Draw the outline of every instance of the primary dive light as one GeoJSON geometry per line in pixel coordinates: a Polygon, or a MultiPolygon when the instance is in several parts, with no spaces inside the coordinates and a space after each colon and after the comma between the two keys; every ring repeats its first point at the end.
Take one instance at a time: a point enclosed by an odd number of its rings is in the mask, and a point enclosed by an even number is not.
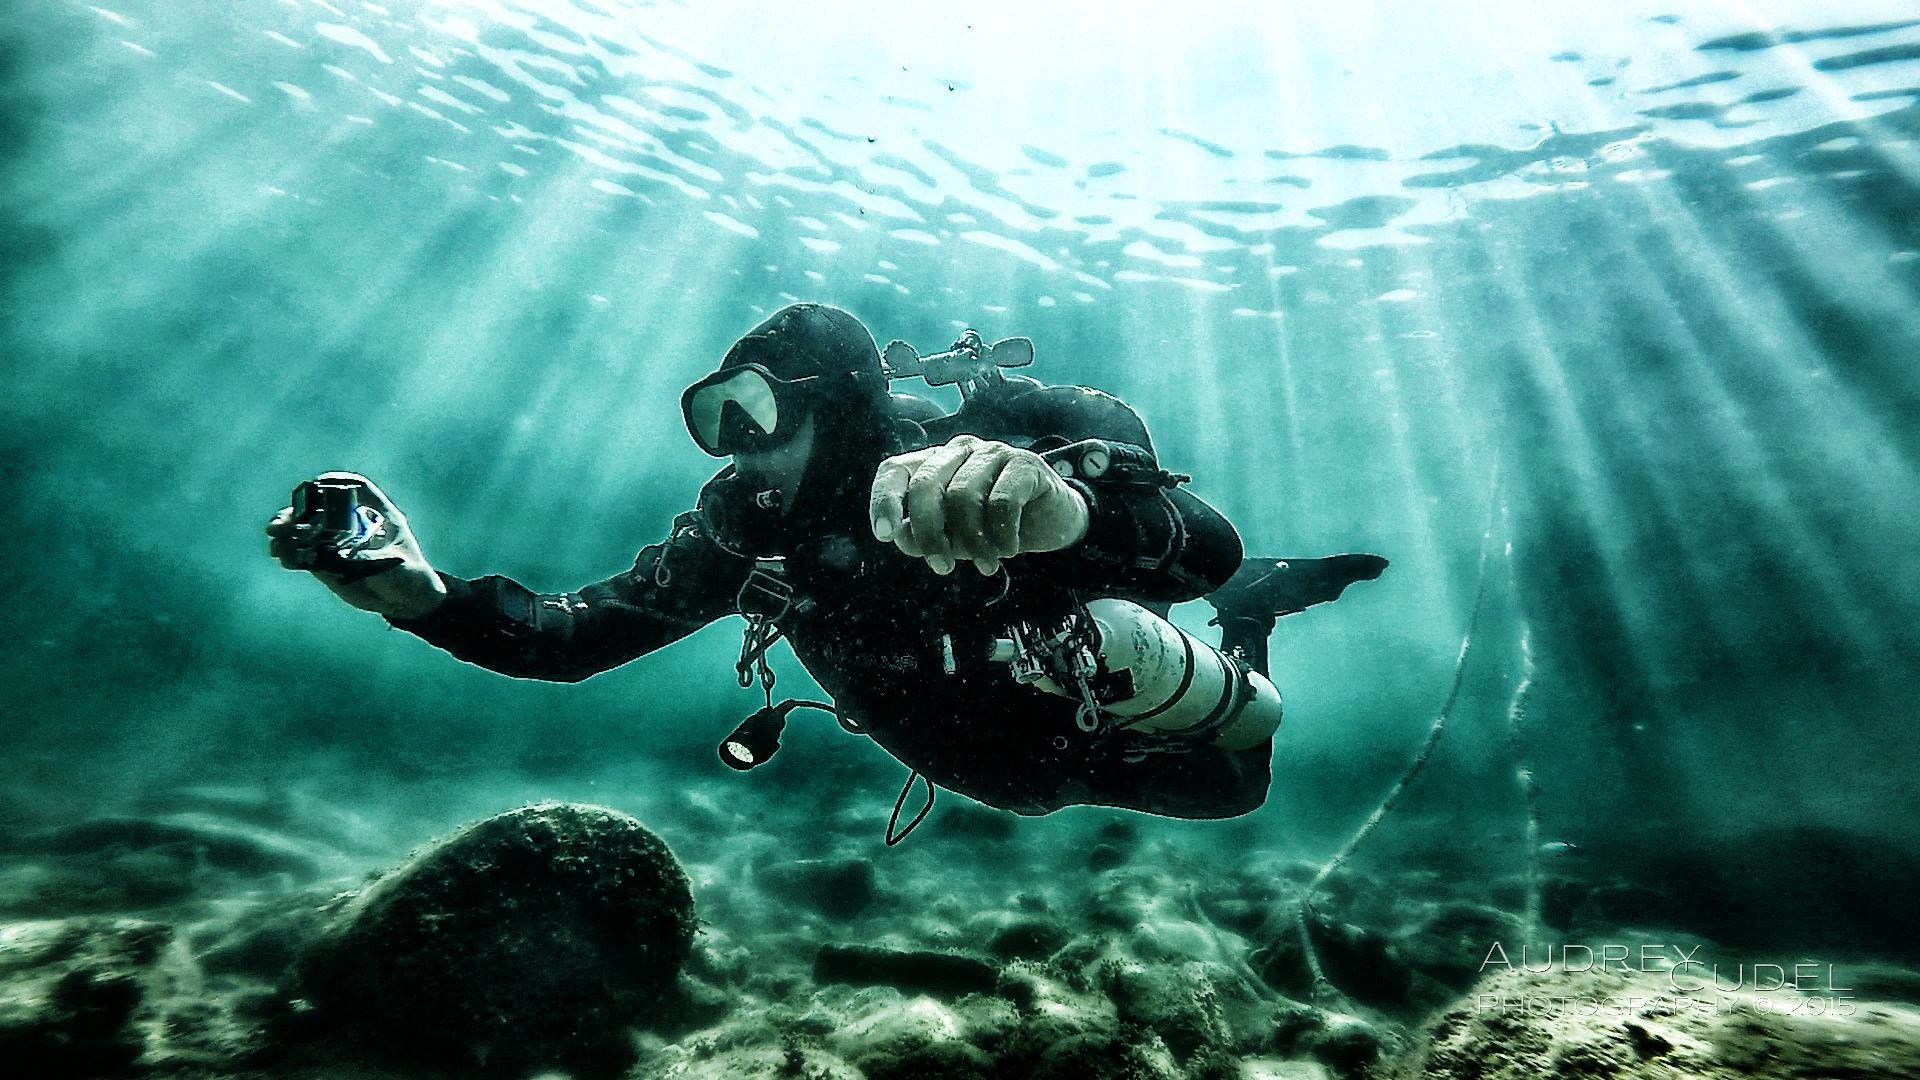
{"type": "Polygon", "coordinates": [[[737,771],[747,771],[769,760],[779,750],[779,740],[791,712],[799,708],[810,708],[838,714],[831,705],[810,701],[791,699],[758,710],[744,720],[717,748],[722,762],[737,771]]]}
{"type": "Polygon", "coordinates": [[[779,737],[785,727],[787,713],[792,710],[788,702],[758,710],[741,723],[720,745],[719,752],[722,761],[730,767],[740,771],[749,770],[770,759],[779,747],[779,737]]]}

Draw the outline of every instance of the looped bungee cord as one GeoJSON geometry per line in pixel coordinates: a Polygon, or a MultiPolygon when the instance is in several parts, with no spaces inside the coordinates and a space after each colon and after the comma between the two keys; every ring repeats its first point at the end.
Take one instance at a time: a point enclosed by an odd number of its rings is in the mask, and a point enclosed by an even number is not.
{"type": "Polygon", "coordinates": [[[891,847],[901,842],[918,827],[931,811],[935,797],[935,789],[930,780],[914,769],[910,774],[897,799],[888,823],[885,839],[886,846],[891,847]],[[900,814],[907,797],[916,781],[924,782],[926,787],[926,798],[924,804],[905,827],[896,831],[900,814]]]}

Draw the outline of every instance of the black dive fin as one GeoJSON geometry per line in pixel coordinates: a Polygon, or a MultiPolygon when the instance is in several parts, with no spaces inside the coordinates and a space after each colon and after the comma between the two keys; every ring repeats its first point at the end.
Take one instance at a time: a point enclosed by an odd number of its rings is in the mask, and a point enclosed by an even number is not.
{"type": "Polygon", "coordinates": [[[1372,554],[1351,553],[1313,559],[1246,558],[1227,583],[1206,598],[1218,611],[1218,619],[1252,618],[1265,620],[1296,613],[1313,605],[1337,600],[1353,582],[1377,579],[1388,565],[1388,559],[1372,554]]]}

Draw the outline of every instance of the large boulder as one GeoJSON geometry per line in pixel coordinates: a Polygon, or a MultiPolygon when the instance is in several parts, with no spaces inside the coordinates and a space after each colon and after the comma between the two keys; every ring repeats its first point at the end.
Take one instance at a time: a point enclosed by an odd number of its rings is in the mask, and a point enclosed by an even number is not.
{"type": "Polygon", "coordinates": [[[696,924],[688,878],[664,843],[634,818],[602,807],[541,803],[489,818],[425,849],[358,892],[338,900],[327,927],[299,960],[296,983],[322,1023],[356,1028],[405,1056],[466,1071],[519,1072],[557,1065],[580,1073],[615,1072],[632,1058],[629,1030],[664,1018],[665,1003],[690,949],[696,924]]]}

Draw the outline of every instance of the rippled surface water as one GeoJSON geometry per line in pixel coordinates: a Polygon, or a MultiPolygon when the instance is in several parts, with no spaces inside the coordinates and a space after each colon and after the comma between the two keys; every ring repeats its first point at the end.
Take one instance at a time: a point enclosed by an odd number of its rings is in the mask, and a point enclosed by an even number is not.
{"type": "Polygon", "coordinates": [[[939,347],[966,325],[1038,343],[1037,377],[1104,387],[1142,411],[1163,454],[1265,554],[1377,550],[1395,561],[1379,584],[1282,624],[1275,656],[1290,709],[1269,806],[1238,826],[1165,828],[1198,852],[1234,837],[1324,853],[1358,822],[1414,749],[1445,688],[1472,598],[1483,524],[1493,522],[1487,601],[1459,714],[1429,769],[1376,841],[1379,858],[1478,872],[1507,865],[1522,811],[1504,726],[1527,640],[1533,656],[1529,741],[1547,829],[1609,872],[1708,881],[1759,936],[1872,925],[1914,868],[1920,474],[1920,17],[1908,3],[1619,3],[1574,13],[1525,4],[1128,6],[980,3],[931,14],[913,5],[14,1],[0,17],[5,367],[0,554],[7,590],[5,801],[18,821],[60,820],[175,785],[218,782],[316,791],[386,822],[397,845],[528,796],[584,797],[640,809],[687,795],[761,807],[769,834],[797,844],[822,807],[871,804],[876,833],[900,776],[875,748],[820,728],[797,730],[768,777],[722,775],[710,747],[750,705],[731,685],[731,626],[576,688],[521,684],[455,665],[266,561],[256,531],[301,476],[336,466],[368,472],[402,503],[437,565],[561,590],[609,574],[662,534],[713,467],[684,438],[675,399],[748,325],[795,298],[843,304],[886,339],[939,347]],[[1782,902],[1804,851],[1819,852],[1820,880],[1782,902]]]}

